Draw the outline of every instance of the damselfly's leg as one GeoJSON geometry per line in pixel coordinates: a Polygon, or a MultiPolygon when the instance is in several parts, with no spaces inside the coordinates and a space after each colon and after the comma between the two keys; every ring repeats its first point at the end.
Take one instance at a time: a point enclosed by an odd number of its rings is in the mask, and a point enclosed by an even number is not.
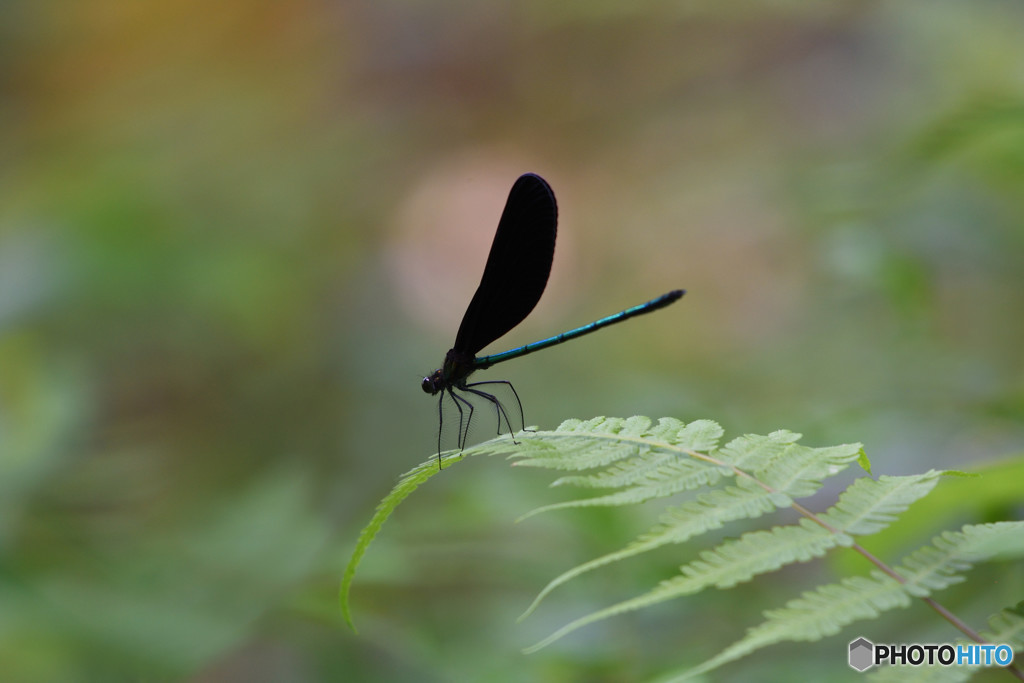
{"type": "MultiPolygon", "coordinates": [[[[472,388],[483,384],[507,384],[511,389],[511,384],[506,381],[487,381],[464,385],[463,389],[490,402],[495,406],[497,414],[498,430],[498,435],[500,435],[501,423],[503,417],[512,437],[513,443],[518,444],[513,435],[513,429],[511,425],[510,419],[505,408],[501,403],[494,395],[472,388]]],[[[520,415],[522,416],[521,402],[520,404],[520,415]]],[[[512,392],[515,394],[514,387],[512,392]]]]}
{"type": "Polygon", "coordinates": [[[457,440],[457,446],[460,451],[464,449],[468,438],[468,434],[474,413],[474,406],[466,398],[456,394],[452,388],[448,387],[448,392],[454,401],[459,411],[459,430],[457,440]],[[468,408],[468,416],[463,413],[462,404],[468,408]]]}
{"type": "Polygon", "coordinates": [[[438,431],[438,437],[437,444],[438,448],[437,452],[438,466],[440,472],[441,466],[441,442],[443,430],[443,413],[442,404],[446,394],[442,391],[439,398],[438,403],[439,424],[438,431]]]}
{"type": "MultiPolygon", "coordinates": [[[[513,385],[508,380],[487,380],[469,384],[465,386],[470,387],[486,384],[503,384],[508,386],[516,399],[519,410],[521,423],[523,431],[534,431],[532,430],[526,430],[525,425],[524,411],[519,397],[513,385]]],[[[509,426],[510,432],[512,432],[512,428],[506,414],[506,421],[509,426]]]]}

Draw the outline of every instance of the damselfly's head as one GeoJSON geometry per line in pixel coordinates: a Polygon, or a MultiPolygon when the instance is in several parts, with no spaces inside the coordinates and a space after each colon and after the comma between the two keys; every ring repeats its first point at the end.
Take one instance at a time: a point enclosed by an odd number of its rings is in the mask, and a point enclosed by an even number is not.
{"type": "Polygon", "coordinates": [[[434,395],[443,389],[445,385],[445,381],[443,377],[442,370],[438,369],[434,373],[422,379],[421,387],[426,394],[434,395]]]}

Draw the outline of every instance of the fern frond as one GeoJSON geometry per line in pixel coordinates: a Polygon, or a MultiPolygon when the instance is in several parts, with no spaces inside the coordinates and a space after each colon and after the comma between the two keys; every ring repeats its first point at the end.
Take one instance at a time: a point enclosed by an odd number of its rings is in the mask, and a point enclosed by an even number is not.
{"type": "Polygon", "coordinates": [[[632,448],[631,453],[597,474],[562,477],[551,485],[575,485],[590,488],[620,487],[624,490],[603,496],[561,502],[535,509],[520,517],[519,521],[539,513],[567,508],[634,504],[717,483],[723,473],[731,475],[731,471],[692,456],[700,449],[708,449],[717,444],[722,432],[720,425],[707,420],[699,420],[687,425],[678,420],[663,418],[653,427],[647,418],[631,418],[625,421],[571,424],[567,433],[576,438],[560,438],[556,443],[556,449],[537,457],[525,456],[516,464],[557,469],[585,469],[597,466],[598,460],[607,460],[609,453],[621,454],[624,447],[632,448]],[[597,432],[604,447],[598,454],[579,455],[576,449],[583,439],[579,435],[584,429],[591,439],[597,432]]]}
{"type": "Polygon", "coordinates": [[[882,475],[877,481],[867,478],[858,479],[840,495],[837,503],[819,518],[831,526],[852,535],[869,535],[884,529],[913,503],[928,494],[946,471],[931,470],[919,475],[897,476],[882,475]]]}
{"type": "MultiPolygon", "coordinates": [[[[722,474],[732,474],[733,470],[713,464],[740,463],[762,468],[766,485],[775,489],[778,494],[799,497],[810,495],[820,487],[822,478],[837,472],[858,458],[863,448],[859,443],[825,448],[811,448],[795,444],[800,435],[786,431],[778,431],[766,437],[749,435],[735,439],[720,450],[698,458],[699,449],[712,446],[720,439],[721,427],[704,419],[673,431],[663,425],[664,418],[654,430],[643,431],[644,423],[637,423],[627,437],[643,442],[644,450],[594,475],[562,477],[552,485],[574,484],[593,488],[632,484],[621,491],[603,496],[561,502],[535,509],[520,517],[520,521],[536,514],[559,509],[596,506],[613,506],[634,504],[717,483],[722,474]],[[660,443],[652,439],[655,430],[669,441],[660,443]]],[[[520,463],[541,467],[566,468],[565,462],[549,451],[541,458],[531,458],[520,463]]],[[[778,505],[787,505],[791,501],[779,499],[778,505]]]]}
{"type": "Polygon", "coordinates": [[[988,622],[990,629],[981,633],[989,642],[1010,644],[1016,652],[1024,648],[1024,600],[1015,605],[1004,609],[989,618],[988,622]]]}
{"type": "Polygon", "coordinates": [[[895,569],[906,581],[904,588],[908,593],[917,597],[922,597],[964,580],[959,573],[968,569],[974,564],[994,556],[1017,557],[1024,555],[1024,522],[1000,522],[989,524],[964,526],[960,532],[945,532],[933,540],[933,545],[921,548],[910,555],[895,569]]]}
{"type": "MultiPolygon", "coordinates": [[[[847,444],[831,447],[813,448],[789,442],[784,449],[779,450],[763,467],[755,467],[750,470],[755,478],[770,487],[793,498],[800,498],[812,495],[822,486],[822,479],[840,472],[857,459],[863,448],[859,443],[847,444]]],[[[764,451],[770,454],[774,449],[769,448],[764,451]]]]}
{"type": "Polygon", "coordinates": [[[651,423],[649,418],[637,416],[626,419],[600,417],[585,421],[577,420],[566,420],[555,430],[537,432],[521,441],[522,448],[510,455],[517,466],[536,467],[563,470],[583,470],[604,466],[636,454],[647,446],[641,438],[651,423]]]}
{"type": "Polygon", "coordinates": [[[701,559],[681,567],[682,576],[664,581],[647,593],[577,619],[525,651],[531,652],[541,648],[581,627],[618,614],[651,606],[711,587],[727,588],[751,578],[756,574],[767,572],[796,561],[804,562],[824,554],[828,549],[837,545],[839,536],[804,518],[798,525],[774,528],[770,530],[750,532],[733,541],[728,541],[711,550],[701,553],[701,559]]]}
{"type": "Polygon", "coordinates": [[[440,472],[444,465],[461,459],[462,455],[456,452],[442,453],[440,465],[436,458],[430,459],[404,474],[388,495],[379,503],[371,520],[361,532],[355,548],[344,573],[339,592],[339,601],[343,617],[353,631],[356,631],[351,615],[349,596],[351,585],[360,562],[370,544],[392,512],[405,498],[430,478],[440,472]]]}
{"type": "Polygon", "coordinates": [[[539,513],[568,508],[603,506],[619,506],[644,502],[651,499],[667,497],[678,493],[716,484],[723,474],[722,468],[694,461],[680,461],[676,455],[676,461],[663,464],[654,472],[648,472],[641,485],[632,486],[620,492],[595,497],[571,500],[539,507],[521,516],[517,521],[521,521],[539,513]]]}
{"type": "Polygon", "coordinates": [[[750,579],[755,575],[775,570],[782,566],[795,562],[805,562],[822,555],[829,549],[838,544],[838,536],[807,519],[801,519],[797,525],[775,527],[771,529],[745,533],[739,539],[726,542],[709,551],[701,552],[701,559],[681,567],[682,576],[664,581],[655,590],[663,600],[695,592],[709,586],[727,588],[750,579]]]}
{"type": "MultiPolygon", "coordinates": [[[[744,534],[738,541],[731,541],[701,555],[702,559],[681,568],[683,575],[663,582],[650,592],[575,621],[559,633],[563,635],[602,618],[694,593],[710,586],[725,588],[795,561],[807,561],[838,545],[849,546],[853,542],[850,534],[873,533],[887,526],[893,515],[906,509],[911,503],[927,494],[944,472],[934,470],[924,474],[901,477],[882,476],[878,481],[861,478],[840,495],[839,502],[819,518],[828,527],[803,519],[800,525],[744,534]]],[[[695,501],[669,510],[659,526],[624,549],[578,566],[555,579],[544,588],[520,619],[531,613],[551,590],[571,579],[599,566],[641,553],[667,543],[684,541],[694,535],[735,519],[758,516],[786,503],[748,479],[740,478],[736,486],[705,493],[695,501]]],[[[828,455],[843,460],[856,457],[860,449],[838,448],[828,455]]]]}
{"type": "Polygon", "coordinates": [[[747,478],[739,478],[735,484],[701,494],[696,500],[668,508],[662,513],[658,525],[640,536],[636,543],[656,547],[669,543],[682,543],[701,533],[719,528],[726,522],[741,519],[753,519],[788,503],[786,497],[780,497],[758,485],[755,481],[747,478]]]}
{"type": "Polygon", "coordinates": [[[653,471],[678,459],[678,454],[671,451],[654,451],[641,453],[614,464],[602,471],[592,475],[573,475],[561,477],[552,482],[551,487],[566,486],[574,486],[582,488],[621,488],[634,484],[639,480],[647,477],[653,471]]]}
{"type": "Polygon", "coordinates": [[[737,469],[752,472],[764,471],[771,462],[775,461],[789,446],[796,443],[803,435],[785,430],[778,430],[766,436],[749,434],[733,439],[715,453],[716,458],[737,469]]]}
{"type": "MultiPolygon", "coordinates": [[[[754,463],[760,460],[779,460],[779,475],[773,475],[773,482],[783,490],[774,492],[749,477],[740,478],[736,485],[702,494],[697,500],[664,511],[659,525],[622,550],[602,556],[565,572],[545,586],[519,619],[527,617],[553,589],[573,578],[598,567],[636,555],[669,543],[681,543],[698,534],[720,527],[726,522],[746,518],[755,518],[778,507],[791,505],[790,495],[809,495],[821,487],[820,477],[838,471],[857,458],[863,448],[858,443],[826,448],[809,448],[793,443],[800,436],[791,432],[779,431],[768,437],[749,435],[735,439],[721,450],[727,454],[725,459],[754,463]]],[[[693,474],[672,479],[672,470],[665,466],[657,470],[660,482],[652,471],[644,474],[647,485],[600,497],[562,502],[538,508],[524,515],[521,520],[538,513],[556,509],[594,505],[621,505],[669,495],[701,485],[714,485],[722,474],[733,474],[732,470],[706,464],[702,459],[676,460],[680,469],[688,467],[694,470],[693,474]]],[[[706,420],[692,423],[689,427],[697,426],[691,434],[701,435],[703,445],[716,444],[721,432],[717,424],[706,420]]],[[[691,440],[688,446],[700,445],[691,440]]]]}
{"type": "Polygon", "coordinates": [[[897,571],[904,582],[876,570],[871,573],[871,578],[855,577],[844,579],[838,584],[828,584],[789,602],[784,608],[766,612],[767,621],[749,630],[747,636],[712,659],[685,673],[686,677],[704,673],[768,645],[786,641],[812,641],[837,633],[842,627],[859,620],[873,618],[883,611],[909,605],[912,597],[918,597],[961,580],[955,572],[964,570],[976,563],[1004,553],[1016,557],[1024,555],[1024,522],[1002,522],[991,524],[966,526],[959,532],[946,532],[933,539],[933,544],[913,552],[897,571]]]}
{"type": "MultiPolygon", "coordinates": [[[[806,592],[780,609],[765,612],[765,620],[729,648],[681,676],[689,677],[711,670],[771,644],[786,641],[813,641],[835,633],[848,624],[909,604],[912,597],[922,597],[972,639],[980,636],[927,596],[963,579],[962,573],[983,559],[1024,557],[1024,521],[962,527],[961,531],[941,533],[927,546],[910,553],[896,569],[891,569],[855,542],[854,537],[871,534],[890,526],[910,505],[928,494],[945,473],[933,470],[919,475],[858,479],[845,490],[830,509],[817,515],[794,501],[818,491],[826,478],[867,457],[858,443],[817,449],[799,445],[800,435],[783,429],[766,436],[744,435],[721,446],[722,428],[707,419],[687,423],[671,418],[632,417],[566,421],[555,430],[519,435],[519,442],[505,436],[455,454],[444,454],[444,465],[471,455],[509,455],[516,466],[537,467],[570,473],[556,480],[553,485],[608,490],[604,495],[556,503],[534,510],[523,517],[559,508],[634,504],[705,487],[697,497],[662,511],[658,524],[622,549],[574,567],[547,584],[524,615],[529,614],[550,591],[585,572],[672,543],[680,543],[739,519],[754,519],[781,507],[790,506],[804,517],[796,524],[749,532],[701,553],[698,559],[680,567],[680,574],[642,594],[576,619],[526,651],[534,651],[590,623],[714,587],[724,589],[792,563],[810,561],[839,546],[850,546],[880,568],[868,576],[847,578],[806,592]],[[734,479],[716,487],[726,476],[734,479]]],[[[440,470],[433,456],[406,474],[381,502],[359,538],[343,577],[339,597],[344,617],[351,627],[349,592],[357,566],[384,522],[408,495],[440,470]]],[[[1020,644],[1024,639],[1024,607],[1022,603],[991,618],[993,640],[1020,644]]]]}
{"type": "Polygon", "coordinates": [[[579,565],[565,572],[546,585],[518,620],[526,619],[552,590],[574,578],[593,569],[640,554],[668,544],[682,543],[697,535],[722,527],[725,522],[741,519],[756,518],[777,508],[777,497],[748,479],[739,479],[736,485],[710,491],[683,505],[666,509],[662,514],[659,524],[622,549],[579,565]]]}
{"type": "Polygon", "coordinates": [[[844,579],[838,584],[828,584],[789,602],[785,608],[766,612],[767,621],[756,627],[749,629],[746,637],[730,646],[711,659],[671,680],[681,680],[702,674],[748,655],[761,648],[788,640],[811,641],[837,632],[844,626],[856,620],[872,618],[884,611],[897,607],[904,607],[910,604],[910,597],[902,590],[898,581],[879,571],[873,571],[870,577],[852,577],[844,579]]]}
{"type": "MultiPolygon", "coordinates": [[[[987,667],[966,664],[954,666],[926,665],[910,667],[885,666],[870,674],[867,679],[873,683],[903,683],[907,681],[914,683],[955,683],[968,680],[975,674],[987,667]]],[[[990,630],[981,632],[981,636],[989,643],[1006,643],[1019,652],[1024,646],[1024,601],[1015,606],[1007,608],[989,618],[990,630]]],[[[971,643],[965,639],[958,639],[955,644],[964,645],[971,643]]]]}
{"type": "MultiPolygon", "coordinates": [[[[648,481],[651,473],[662,465],[678,460],[679,452],[675,450],[662,450],[649,453],[643,453],[615,464],[604,471],[591,475],[580,475],[563,477],[553,482],[553,486],[571,485],[589,488],[621,488],[637,483],[641,480],[648,481]]],[[[650,429],[649,434],[652,439],[676,446],[681,450],[706,452],[716,448],[723,433],[721,426],[711,420],[697,420],[687,424],[673,418],[661,418],[655,426],[650,429]]]]}

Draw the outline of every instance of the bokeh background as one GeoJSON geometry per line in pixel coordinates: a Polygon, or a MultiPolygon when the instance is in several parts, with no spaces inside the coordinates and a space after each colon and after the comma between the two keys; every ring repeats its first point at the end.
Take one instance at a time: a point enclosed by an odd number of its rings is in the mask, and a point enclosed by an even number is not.
{"type": "MultiPolygon", "coordinates": [[[[418,384],[443,358],[478,279],[505,196],[517,174],[534,170],[553,184],[562,215],[552,280],[538,309],[491,351],[535,340],[683,286],[688,296],[662,312],[488,372],[516,383],[530,424],[549,429],[569,417],[649,415],[718,419],[730,436],[789,427],[813,445],[863,441],[878,473],[909,473],[933,467],[968,468],[1020,454],[1024,433],[1024,5],[1012,2],[401,2],[14,2],[0,4],[0,676],[5,681],[633,681],[707,658],[758,622],[758,608],[776,606],[831,570],[818,564],[597,625],[529,658],[518,651],[577,615],[643,591],[693,557],[694,548],[669,548],[659,559],[606,569],[561,590],[523,625],[514,619],[545,582],[566,568],[622,545],[656,516],[657,509],[556,515],[513,525],[518,514],[568,495],[498,459],[472,460],[437,478],[403,505],[371,549],[353,588],[357,637],[341,624],[335,591],[359,529],[399,474],[432,455],[437,409],[418,384]]],[[[824,643],[779,648],[723,672],[724,680],[770,680],[780,669],[806,679],[844,679],[848,634],[824,643]]],[[[935,622],[917,606],[901,619],[935,622]]]]}

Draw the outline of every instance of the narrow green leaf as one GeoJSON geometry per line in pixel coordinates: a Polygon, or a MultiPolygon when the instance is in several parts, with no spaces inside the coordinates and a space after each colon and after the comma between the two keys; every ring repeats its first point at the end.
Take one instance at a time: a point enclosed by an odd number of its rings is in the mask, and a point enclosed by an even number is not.
{"type": "Polygon", "coordinates": [[[866,451],[862,449],[858,457],[858,463],[869,475],[872,474],[871,466],[871,462],[869,458],[866,453],[866,451]]]}
{"type": "Polygon", "coordinates": [[[838,584],[828,584],[787,603],[786,608],[766,612],[767,621],[749,630],[747,636],[707,662],[686,672],[683,677],[705,673],[726,663],[747,655],[762,647],[784,641],[809,641],[835,634],[843,627],[857,620],[875,618],[880,612],[909,605],[911,597],[922,597],[934,591],[962,580],[957,573],[996,554],[1001,546],[1009,545],[1015,557],[1024,553],[1024,522],[1002,522],[991,524],[965,526],[960,532],[946,532],[933,539],[933,545],[924,547],[912,553],[897,571],[906,580],[903,584],[877,570],[872,572],[871,578],[855,577],[844,579],[838,584]]]}
{"type": "Polygon", "coordinates": [[[405,474],[390,492],[378,505],[370,521],[361,532],[355,548],[343,575],[339,592],[339,600],[343,617],[353,631],[356,630],[351,615],[349,592],[358,566],[368,547],[384,523],[401,502],[422,484],[445,468],[445,464],[451,465],[463,459],[460,453],[453,452],[442,454],[440,468],[437,458],[431,458],[405,474]]]}
{"type": "Polygon", "coordinates": [[[681,567],[682,576],[664,581],[647,593],[577,619],[525,651],[533,652],[585,625],[622,613],[650,606],[696,592],[708,587],[728,588],[755,575],[776,569],[792,562],[803,562],[822,555],[837,544],[837,536],[820,526],[805,519],[796,525],[746,533],[737,540],[724,542],[714,549],[701,554],[701,559],[681,567]]]}
{"type": "Polygon", "coordinates": [[[752,435],[745,435],[734,439],[721,448],[711,453],[714,457],[738,469],[750,472],[756,472],[764,470],[782,454],[792,444],[801,439],[801,434],[780,430],[768,436],[752,435]]]}
{"type": "Polygon", "coordinates": [[[705,673],[750,654],[758,649],[785,641],[813,641],[839,632],[842,627],[857,620],[873,618],[883,611],[909,605],[910,599],[896,580],[878,571],[873,571],[870,577],[853,577],[844,579],[838,584],[825,585],[790,602],[782,609],[766,612],[767,621],[749,630],[746,636],[704,663],[685,672],[674,680],[682,680],[705,673]]]}
{"type": "Polygon", "coordinates": [[[1000,523],[964,526],[960,532],[945,532],[933,539],[933,545],[924,547],[910,554],[896,570],[907,581],[904,587],[911,595],[922,597],[964,580],[960,573],[976,563],[997,556],[1004,559],[1024,556],[1024,522],[998,522],[1000,523]]]}
{"type": "MultiPolygon", "coordinates": [[[[765,484],[780,492],[795,498],[810,496],[821,488],[823,479],[841,471],[857,458],[863,447],[859,444],[845,444],[837,446],[820,448],[812,448],[793,443],[787,443],[779,450],[768,448],[765,452],[771,455],[770,459],[751,470],[754,476],[765,484]]],[[[799,436],[786,432],[784,436],[799,436]]]]}
{"type": "Polygon", "coordinates": [[[667,599],[679,595],[692,593],[707,586],[727,588],[750,579],[755,575],[772,571],[792,562],[805,562],[822,555],[837,544],[836,535],[807,519],[801,519],[798,525],[775,527],[769,530],[749,532],[734,541],[726,541],[712,550],[701,553],[701,559],[681,567],[682,576],[662,582],[657,590],[667,599]]]}
{"type": "MultiPolygon", "coordinates": [[[[721,429],[716,423],[706,420],[699,420],[687,425],[678,420],[663,418],[654,426],[647,417],[636,416],[625,420],[618,418],[597,418],[587,421],[566,421],[557,430],[550,432],[539,432],[524,440],[525,448],[515,455],[519,466],[538,467],[568,471],[577,471],[609,466],[631,458],[639,458],[641,466],[651,451],[667,451],[679,456],[686,452],[712,448],[721,436],[721,429]],[[544,441],[555,446],[539,452],[527,445],[529,441],[544,441]]],[[[593,480],[590,475],[579,480],[564,478],[558,482],[597,487],[604,485],[600,478],[593,480]]],[[[606,476],[613,476],[620,470],[610,470],[606,476]]],[[[622,471],[630,470],[630,466],[623,465],[622,471]]]]}
{"type": "Polygon", "coordinates": [[[657,477],[651,476],[641,485],[633,486],[617,493],[588,498],[565,501],[536,508],[520,517],[518,522],[540,513],[559,509],[600,506],[617,506],[640,503],[655,498],[662,498],[681,492],[711,485],[717,482],[722,474],[721,468],[694,461],[678,461],[677,455],[677,461],[658,468],[657,477]]]}
{"type": "Polygon", "coordinates": [[[905,476],[891,476],[883,475],[877,480],[866,478],[858,479],[840,495],[838,502],[821,517],[823,521],[838,529],[854,535],[873,534],[885,528],[912,504],[930,492],[944,472],[934,470],[922,474],[905,476]]]}
{"type": "Polygon", "coordinates": [[[605,565],[637,555],[667,544],[682,543],[697,535],[722,527],[724,523],[738,519],[755,518],[775,509],[774,496],[747,479],[739,479],[738,485],[712,490],[683,505],[666,509],[662,514],[659,524],[622,549],[574,567],[550,582],[538,595],[518,620],[524,619],[532,613],[546,596],[557,587],[582,574],[605,565]]]}
{"type": "Polygon", "coordinates": [[[1004,609],[989,618],[989,630],[982,632],[983,636],[993,643],[1004,643],[1009,644],[1017,651],[1024,649],[1024,600],[1015,605],[1004,609]]]}
{"type": "MultiPolygon", "coordinates": [[[[980,665],[959,665],[955,666],[923,665],[914,667],[898,666],[885,666],[869,675],[868,680],[875,683],[954,683],[968,680],[975,674],[987,668],[980,665]]],[[[981,632],[981,636],[991,643],[1007,643],[1017,651],[1024,647],[1024,601],[1015,606],[1005,609],[989,618],[991,630],[981,632]]],[[[953,644],[962,645],[974,644],[961,637],[953,644]]]]}
{"type": "Polygon", "coordinates": [[[661,444],[652,444],[655,450],[639,453],[635,456],[614,464],[603,471],[595,474],[562,477],[554,482],[554,486],[571,485],[590,488],[620,488],[633,484],[651,481],[651,477],[657,477],[661,467],[680,462],[689,463],[695,467],[693,459],[680,457],[680,451],[706,452],[717,446],[722,434],[722,427],[709,420],[698,420],[685,425],[681,421],[670,418],[661,418],[648,434],[651,440],[662,442],[661,444]],[[657,448],[668,444],[677,448],[657,448]]]}

